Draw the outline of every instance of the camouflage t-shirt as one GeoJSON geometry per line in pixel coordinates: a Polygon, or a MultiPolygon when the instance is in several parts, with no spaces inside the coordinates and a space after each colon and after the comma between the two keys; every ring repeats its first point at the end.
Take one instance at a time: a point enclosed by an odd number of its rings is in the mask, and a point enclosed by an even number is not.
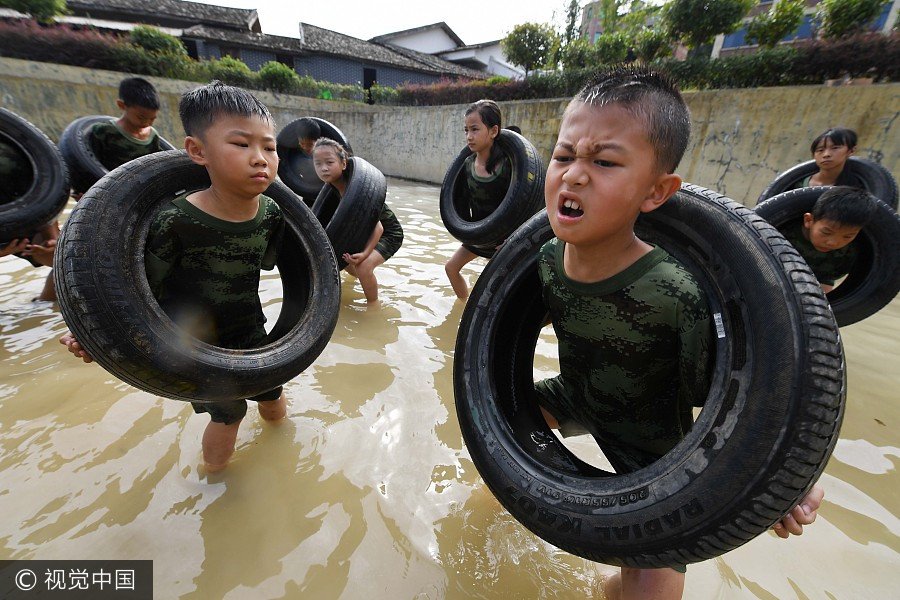
{"type": "Polygon", "coordinates": [[[383,232],[375,248],[382,256],[386,260],[393,256],[401,246],[404,238],[404,233],[401,224],[393,212],[385,202],[382,207],[379,217],[379,220],[383,227],[383,232]]]}
{"type": "Polygon", "coordinates": [[[165,312],[181,327],[193,336],[209,343],[228,348],[247,348],[259,345],[266,335],[263,325],[265,321],[258,293],[260,269],[270,270],[275,266],[279,247],[284,233],[284,221],[279,207],[271,198],[260,196],[259,211],[254,219],[238,223],[221,220],[204,212],[187,201],[185,194],[174,200],[156,216],[149,230],[145,255],[146,273],[151,290],[165,312]]]}
{"type": "Polygon", "coordinates": [[[17,146],[0,139],[0,203],[10,202],[23,195],[30,189],[34,179],[33,169],[27,156],[17,146]]]}
{"type": "Polygon", "coordinates": [[[856,261],[859,254],[859,249],[856,239],[843,248],[828,252],[821,252],[814,247],[811,241],[804,236],[802,223],[794,222],[779,230],[805,260],[814,273],[820,284],[834,285],[836,280],[849,273],[856,261]]]}
{"type": "Polygon", "coordinates": [[[617,472],[629,472],[648,465],[676,446],[692,425],[691,406],[702,406],[707,396],[712,368],[710,351],[712,344],[709,309],[704,295],[693,277],[665,251],[657,247],[617,275],[595,283],[583,283],[568,279],[563,268],[564,243],[553,237],[541,250],[538,266],[544,301],[549,311],[558,341],[560,375],[535,384],[540,403],[559,420],[573,420],[591,433],[617,472]]]}
{"type": "Polygon", "coordinates": [[[91,130],[91,145],[95,155],[101,164],[110,171],[127,162],[146,155],[161,151],[160,138],[155,129],[151,128],[152,132],[149,138],[145,140],[136,139],[121,129],[114,120],[102,123],[96,123],[91,130]]]}
{"type": "Polygon", "coordinates": [[[475,154],[473,153],[466,160],[464,164],[464,170],[466,174],[466,196],[470,207],[472,220],[476,221],[486,218],[502,203],[510,185],[512,168],[508,157],[504,155],[495,167],[493,172],[486,177],[479,176],[475,171],[475,154]]]}

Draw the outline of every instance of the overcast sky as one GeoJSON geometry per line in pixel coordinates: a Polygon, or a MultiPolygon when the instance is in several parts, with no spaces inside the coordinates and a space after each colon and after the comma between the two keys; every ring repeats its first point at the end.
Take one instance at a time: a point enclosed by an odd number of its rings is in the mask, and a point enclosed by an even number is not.
{"type": "Polygon", "coordinates": [[[198,0],[203,3],[236,8],[257,9],[263,33],[298,38],[298,23],[303,22],[362,39],[366,39],[392,32],[419,27],[443,21],[468,45],[501,39],[516,25],[527,22],[547,23],[553,21],[561,24],[564,20],[565,10],[569,0],[428,0],[422,1],[404,0],[198,0]]]}

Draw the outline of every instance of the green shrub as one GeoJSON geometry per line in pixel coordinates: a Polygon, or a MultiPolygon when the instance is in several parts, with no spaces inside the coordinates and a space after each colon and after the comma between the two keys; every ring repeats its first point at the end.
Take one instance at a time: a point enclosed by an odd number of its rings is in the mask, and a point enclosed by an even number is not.
{"type": "Polygon", "coordinates": [[[369,98],[372,103],[380,105],[392,105],[397,104],[399,93],[397,88],[375,84],[368,89],[369,98]]]}
{"type": "Polygon", "coordinates": [[[277,92],[291,93],[298,89],[300,84],[300,79],[296,72],[290,67],[282,63],[274,61],[269,61],[262,65],[258,73],[260,81],[265,88],[277,92]]]}
{"type": "Polygon", "coordinates": [[[238,87],[256,89],[260,88],[259,78],[246,64],[239,60],[230,56],[225,56],[220,59],[216,59],[200,61],[201,66],[199,71],[206,74],[205,79],[213,80],[217,79],[227,84],[238,87]]]}
{"type": "Polygon", "coordinates": [[[154,27],[139,25],[130,31],[128,37],[130,42],[153,53],[188,56],[185,48],[179,39],[154,27]]]}
{"type": "Polygon", "coordinates": [[[594,44],[595,54],[598,62],[602,64],[614,64],[624,62],[628,57],[631,46],[630,41],[623,33],[610,33],[597,36],[594,44]]]}
{"type": "Polygon", "coordinates": [[[486,84],[491,86],[505,83],[511,80],[511,78],[503,76],[498,75],[494,75],[486,80],[486,84]]]}

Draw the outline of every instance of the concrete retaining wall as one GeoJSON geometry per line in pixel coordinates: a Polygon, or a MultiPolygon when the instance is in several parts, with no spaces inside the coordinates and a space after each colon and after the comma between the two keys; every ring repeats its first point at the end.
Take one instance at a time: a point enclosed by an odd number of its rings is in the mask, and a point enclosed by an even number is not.
{"type": "MultiPolygon", "coordinates": [[[[691,143],[679,170],[686,181],[709,187],[751,207],[775,174],[808,158],[811,139],[830,126],[850,127],[858,132],[860,140],[859,156],[877,160],[897,176],[900,171],[900,145],[895,137],[900,106],[900,83],[878,85],[833,87],[815,86],[688,92],[684,93],[695,123],[691,143]]],[[[261,92],[256,95],[270,107],[279,126],[305,115],[314,115],[331,121],[349,137],[355,153],[368,160],[387,175],[440,183],[448,165],[464,145],[462,129],[464,105],[433,107],[388,107],[312,99],[261,92]]],[[[121,73],[0,58],[0,104],[33,122],[56,141],[65,126],[75,118],[90,114],[117,114],[115,103],[121,73]]],[[[549,159],[565,100],[503,102],[504,124],[517,124],[537,147],[545,160],[549,159]]],[[[162,105],[156,125],[162,135],[177,145],[184,135],[177,116],[178,96],[196,83],[148,77],[160,92],[162,105]]]]}

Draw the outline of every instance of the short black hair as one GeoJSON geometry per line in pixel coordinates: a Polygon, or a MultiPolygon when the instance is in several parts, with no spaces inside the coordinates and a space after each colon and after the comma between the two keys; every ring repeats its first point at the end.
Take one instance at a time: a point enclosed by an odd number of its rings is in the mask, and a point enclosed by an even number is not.
{"type": "Polygon", "coordinates": [[[521,135],[522,131],[520,127],[516,125],[509,125],[504,128],[508,130],[509,130],[521,135]]]}
{"type": "Polygon", "coordinates": [[[814,221],[825,219],[842,225],[864,227],[871,221],[877,208],[878,199],[864,189],[847,186],[834,186],[823,192],[816,201],[811,211],[814,221]]]}
{"type": "Polygon", "coordinates": [[[321,136],[321,127],[315,119],[308,117],[303,117],[298,119],[296,129],[299,140],[307,139],[318,140],[321,136]]]}
{"type": "Polygon", "coordinates": [[[158,110],[160,107],[160,100],[157,91],[151,83],[143,78],[135,77],[130,77],[122,80],[119,85],[118,92],[118,98],[127,106],[135,106],[153,110],[158,110]]]}
{"type": "Polygon", "coordinates": [[[850,149],[856,148],[858,138],[856,132],[848,128],[836,127],[827,130],[815,138],[812,142],[810,148],[810,152],[814,155],[817,147],[826,140],[830,139],[833,145],[843,145],[850,149]]]}
{"type": "Polygon", "coordinates": [[[251,93],[243,89],[227,85],[216,79],[209,84],[192,89],[182,95],[179,106],[179,112],[183,128],[187,135],[202,137],[215,120],[225,116],[258,117],[274,127],[274,120],[268,108],[251,93]]]}
{"type": "Polygon", "coordinates": [[[597,72],[577,94],[567,108],[567,112],[579,103],[598,108],[612,104],[619,105],[644,124],[647,139],[655,150],[657,167],[668,173],[672,173],[678,165],[687,147],[691,128],[690,114],[674,80],[665,73],[642,65],[626,65],[613,67],[597,72]]]}

